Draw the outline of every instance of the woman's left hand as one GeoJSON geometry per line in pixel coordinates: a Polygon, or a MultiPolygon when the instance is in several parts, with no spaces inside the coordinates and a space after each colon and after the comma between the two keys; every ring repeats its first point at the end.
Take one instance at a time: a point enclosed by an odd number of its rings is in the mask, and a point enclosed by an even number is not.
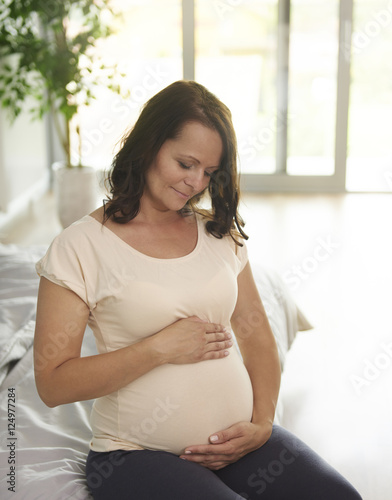
{"type": "Polygon", "coordinates": [[[239,422],[224,430],[217,432],[209,437],[211,444],[205,445],[196,445],[187,447],[184,452],[180,457],[189,461],[197,463],[212,470],[218,470],[228,465],[237,461],[246,454],[259,448],[267,442],[271,435],[272,431],[272,424],[268,422],[261,424],[256,424],[249,422],[239,422]]]}

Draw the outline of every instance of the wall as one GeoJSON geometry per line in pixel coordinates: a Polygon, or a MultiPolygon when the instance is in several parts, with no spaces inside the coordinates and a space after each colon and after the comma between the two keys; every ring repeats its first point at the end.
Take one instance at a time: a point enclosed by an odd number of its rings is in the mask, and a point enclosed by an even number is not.
{"type": "Polygon", "coordinates": [[[31,121],[28,112],[23,112],[12,125],[9,121],[5,110],[0,110],[0,227],[27,208],[32,200],[40,196],[49,186],[48,156],[46,142],[45,121],[31,121]]]}

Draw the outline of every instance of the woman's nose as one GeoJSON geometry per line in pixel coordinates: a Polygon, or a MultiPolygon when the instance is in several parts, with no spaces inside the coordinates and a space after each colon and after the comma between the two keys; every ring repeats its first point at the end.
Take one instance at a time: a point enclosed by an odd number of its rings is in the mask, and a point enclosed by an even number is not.
{"type": "Polygon", "coordinates": [[[188,174],[185,180],[185,183],[190,186],[196,191],[201,191],[205,188],[208,183],[208,177],[204,175],[204,170],[202,169],[192,169],[188,174]]]}

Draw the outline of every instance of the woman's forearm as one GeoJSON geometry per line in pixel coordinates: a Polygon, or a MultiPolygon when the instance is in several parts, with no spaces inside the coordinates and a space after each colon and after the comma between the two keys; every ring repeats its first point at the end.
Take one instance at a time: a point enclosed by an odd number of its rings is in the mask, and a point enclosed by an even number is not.
{"type": "Polygon", "coordinates": [[[252,383],[254,398],[254,403],[252,419],[252,423],[273,423],[275,414],[280,385],[280,369],[279,360],[276,349],[270,348],[265,348],[260,352],[254,351],[245,355],[244,362],[249,374],[252,383]]]}
{"type": "Polygon", "coordinates": [[[249,265],[247,265],[239,278],[239,294],[235,311],[231,319],[232,327],[235,333],[245,366],[249,374],[252,384],[254,396],[253,423],[273,422],[279,392],[281,373],[280,364],[276,342],[265,311],[254,282],[249,265]]]}
{"type": "Polygon", "coordinates": [[[52,407],[73,402],[98,398],[116,391],[163,363],[162,357],[157,354],[152,339],[148,338],[133,345],[108,353],[84,357],[77,357],[69,359],[51,371],[50,377],[45,376],[45,383],[39,383],[40,377],[39,365],[36,369],[37,388],[41,398],[47,406],[52,407]]]}

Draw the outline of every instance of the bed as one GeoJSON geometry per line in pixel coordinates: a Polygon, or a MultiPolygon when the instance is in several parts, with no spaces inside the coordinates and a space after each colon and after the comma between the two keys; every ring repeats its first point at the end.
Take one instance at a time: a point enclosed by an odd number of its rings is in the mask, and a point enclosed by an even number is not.
{"type": "MultiPolygon", "coordinates": [[[[72,498],[81,500],[90,498],[84,474],[84,466],[90,438],[89,417],[92,401],[79,402],[50,409],[43,404],[36,391],[33,373],[33,360],[32,351],[38,278],[35,271],[35,263],[46,251],[46,246],[34,246],[0,245],[0,397],[1,417],[0,484],[1,498],[26,499],[30,500],[48,498],[52,500],[72,498]]],[[[292,373],[296,363],[301,363],[301,346],[303,342],[314,343],[310,324],[294,302],[288,289],[276,272],[253,263],[253,269],[258,289],[264,303],[278,346],[283,373],[283,390],[279,400],[276,422],[284,425],[288,428],[296,426],[303,407],[308,413],[312,407],[305,388],[306,384],[295,386],[285,383],[286,373],[292,373]],[[304,332],[297,336],[298,331],[304,332]]],[[[97,353],[92,331],[87,327],[83,343],[82,356],[97,353]]],[[[348,472],[344,466],[351,456],[343,453],[343,446],[338,455],[344,459],[334,463],[342,473],[348,472]]],[[[301,380],[310,382],[310,388],[314,388],[312,377],[306,373],[306,363],[300,365],[301,380]]],[[[350,473],[348,479],[356,480],[355,485],[359,490],[361,470],[358,474],[350,473]]],[[[392,496],[371,497],[360,491],[366,500],[389,500],[392,496]]]]}

